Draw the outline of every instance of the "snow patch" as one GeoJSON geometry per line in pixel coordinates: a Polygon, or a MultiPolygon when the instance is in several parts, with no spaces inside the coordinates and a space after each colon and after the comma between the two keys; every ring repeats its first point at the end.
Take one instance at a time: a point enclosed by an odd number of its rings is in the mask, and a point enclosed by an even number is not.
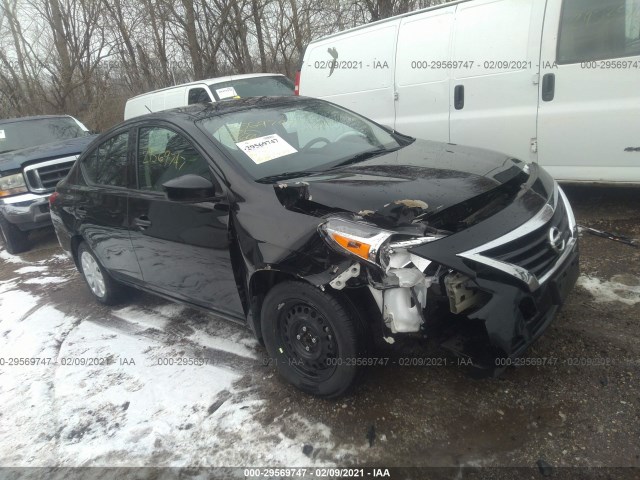
{"type": "MultiPolygon", "coordinates": [[[[0,293],[0,307],[2,314],[0,317],[0,325],[3,328],[13,324],[21,319],[25,314],[39,304],[39,297],[34,296],[28,292],[8,290],[0,293]]],[[[1,287],[0,291],[4,290],[1,287]]]]}
{"type": "Polygon", "coordinates": [[[170,319],[166,317],[153,312],[132,306],[111,312],[113,315],[132,324],[139,325],[143,327],[156,329],[159,330],[164,330],[170,319]]]}
{"type": "Polygon", "coordinates": [[[21,264],[28,263],[20,258],[19,256],[10,254],[6,250],[2,249],[0,249],[0,259],[1,259],[7,262],[17,264],[21,264]]]}
{"type": "Polygon", "coordinates": [[[49,269],[48,268],[47,266],[25,266],[27,267],[22,267],[14,271],[16,273],[21,274],[34,273],[43,272],[49,269]]]}
{"type": "Polygon", "coordinates": [[[582,275],[578,280],[577,284],[587,290],[593,295],[596,302],[619,302],[631,306],[640,303],[640,279],[629,275],[616,275],[609,281],[590,276],[582,275]]]}
{"type": "Polygon", "coordinates": [[[43,277],[27,279],[21,283],[28,284],[35,284],[40,285],[55,284],[65,282],[70,279],[63,277],[51,276],[53,277],[43,277]]]}

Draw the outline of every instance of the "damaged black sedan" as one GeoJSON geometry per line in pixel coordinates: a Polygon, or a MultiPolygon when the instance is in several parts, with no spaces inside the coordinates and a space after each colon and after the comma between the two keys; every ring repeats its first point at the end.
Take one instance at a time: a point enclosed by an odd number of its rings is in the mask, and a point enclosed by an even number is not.
{"type": "Polygon", "coordinates": [[[497,360],[518,357],[548,327],[578,276],[578,241],[575,219],[566,197],[555,181],[541,168],[489,151],[409,138],[326,101],[300,97],[236,99],[147,115],[122,123],[96,139],[80,158],[50,200],[53,221],[62,247],[70,253],[94,296],[103,303],[113,303],[124,285],[137,287],[247,325],[265,346],[283,378],[306,392],[323,396],[339,396],[352,384],[374,335],[389,342],[406,335],[428,336],[482,368],[494,368],[497,360]]]}

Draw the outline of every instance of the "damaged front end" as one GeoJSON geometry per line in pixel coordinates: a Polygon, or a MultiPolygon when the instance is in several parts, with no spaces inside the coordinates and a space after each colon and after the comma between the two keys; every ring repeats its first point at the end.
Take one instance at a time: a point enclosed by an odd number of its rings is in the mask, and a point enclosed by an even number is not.
{"type": "MultiPolygon", "coordinates": [[[[446,237],[447,233],[434,231],[427,235],[417,236],[419,230],[406,226],[398,231],[382,229],[373,225],[341,217],[333,216],[319,226],[319,230],[324,239],[335,248],[347,253],[361,261],[354,261],[349,268],[338,274],[328,285],[340,291],[348,286],[355,287],[367,287],[376,303],[386,327],[391,334],[424,332],[428,323],[427,316],[427,302],[440,303],[445,298],[452,313],[459,314],[480,304],[484,297],[479,290],[470,286],[471,278],[411,252],[411,249],[446,237]],[[432,294],[440,298],[431,300],[432,294]]],[[[393,337],[389,335],[384,338],[391,343],[393,337]]]]}
{"type": "MultiPolygon", "coordinates": [[[[469,223],[428,217],[426,204],[413,200],[401,200],[387,205],[378,212],[364,211],[352,214],[346,212],[329,214],[318,228],[322,237],[333,249],[353,258],[350,267],[336,273],[328,285],[334,289],[365,288],[370,292],[383,321],[384,339],[393,344],[395,335],[419,333],[433,338],[444,347],[491,374],[502,370],[506,362],[498,360],[522,355],[528,346],[545,331],[578,277],[577,230],[571,207],[559,187],[547,179],[546,186],[530,184],[516,192],[492,211],[469,223]],[[457,224],[458,228],[450,230],[438,229],[432,225],[457,224]],[[529,217],[522,221],[525,210],[529,217]]],[[[476,216],[479,209],[486,209],[487,202],[482,202],[468,217],[476,216]]]]}

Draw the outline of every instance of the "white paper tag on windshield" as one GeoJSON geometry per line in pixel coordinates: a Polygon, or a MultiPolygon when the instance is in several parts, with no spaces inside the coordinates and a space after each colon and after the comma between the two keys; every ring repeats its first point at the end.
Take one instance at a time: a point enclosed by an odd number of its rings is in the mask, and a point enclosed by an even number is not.
{"type": "Polygon", "coordinates": [[[235,87],[224,87],[226,88],[217,89],[216,92],[218,96],[221,100],[227,98],[238,96],[234,88],[235,87]]]}
{"type": "Polygon", "coordinates": [[[236,143],[239,148],[257,164],[259,164],[273,160],[280,157],[288,155],[293,153],[297,153],[297,150],[278,135],[274,134],[236,143]]]}
{"type": "Polygon", "coordinates": [[[5,136],[5,132],[4,130],[0,130],[0,139],[4,139],[6,138],[5,136]]]}

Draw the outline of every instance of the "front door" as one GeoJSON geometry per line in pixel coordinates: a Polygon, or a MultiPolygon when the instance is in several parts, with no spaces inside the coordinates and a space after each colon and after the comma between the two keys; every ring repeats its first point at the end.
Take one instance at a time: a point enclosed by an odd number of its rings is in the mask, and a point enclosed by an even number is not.
{"type": "Polygon", "coordinates": [[[546,95],[541,95],[538,120],[539,162],[558,180],[579,180],[614,182],[640,182],[640,0],[549,0],[544,28],[542,52],[542,80],[548,84],[546,95]]]}
{"type": "Polygon", "coordinates": [[[203,176],[216,184],[207,161],[186,136],[164,126],[150,126],[137,129],[136,169],[138,181],[136,190],[131,192],[129,198],[129,225],[132,242],[146,284],[162,293],[212,309],[224,314],[243,318],[242,308],[230,258],[228,229],[229,207],[224,201],[191,203],[168,200],[161,186],[166,182],[183,175],[192,174],[203,176]]]}

